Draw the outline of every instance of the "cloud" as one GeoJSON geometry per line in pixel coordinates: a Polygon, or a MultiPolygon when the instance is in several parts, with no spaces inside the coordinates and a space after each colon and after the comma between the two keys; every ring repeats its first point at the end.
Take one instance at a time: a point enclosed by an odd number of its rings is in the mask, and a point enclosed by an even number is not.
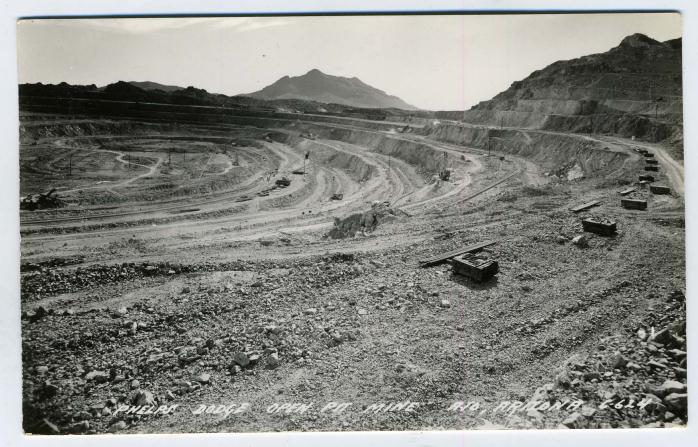
{"type": "Polygon", "coordinates": [[[254,20],[243,25],[239,29],[241,32],[273,27],[288,25],[290,21],[284,18],[254,18],[254,20]]]}
{"type": "Polygon", "coordinates": [[[136,35],[140,35],[164,31],[175,31],[187,28],[198,27],[204,30],[210,29],[217,30],[230,30],[240,32],[247,32],[271,27],[275,27],[290,24],[290,19],[278,17],[187,17],[153,18],[132,18],[116,19],[112,18],[96,19],[82,19],[32,20],[32,25],[80,25],[104,31],[136,35]]]}

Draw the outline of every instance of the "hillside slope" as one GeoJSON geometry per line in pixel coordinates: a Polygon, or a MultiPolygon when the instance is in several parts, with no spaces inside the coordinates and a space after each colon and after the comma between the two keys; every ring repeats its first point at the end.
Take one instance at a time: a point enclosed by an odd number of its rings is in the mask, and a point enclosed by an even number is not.
{"type": "Polygon", "coordinates": [[[566,61],[559,61],[532,73],[527,78],[513,83],[510,88],[462,113],[458,118],[470,123],[509,127],[520,127],[582,133],[604,133],[655,141],[666,140],[681,145],[682,135],[682,105],[681,39],[659,42],[641,34],[635,34],[625,38],[618,46],[604,53],[594,54],[566,61]]]}

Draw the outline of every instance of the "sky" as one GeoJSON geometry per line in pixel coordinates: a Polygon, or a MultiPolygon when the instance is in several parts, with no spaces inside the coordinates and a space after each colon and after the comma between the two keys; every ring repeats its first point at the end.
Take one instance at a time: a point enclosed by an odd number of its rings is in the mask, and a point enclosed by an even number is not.
{"type": "Polygon", "coordinates": [[[375,16],[166,18],[98,19],[51,19],[18,21],[18,74],[20,83],[59,83],[104,85],[118,81],[152,81],[164,84],[203,88],[210,92],[232,95],[257,91],[286,75],[299,76],[314,68],[332,75],[358,78],[417,107],[430,110],[463,110],[508,88],[512,83],[554,62],[609,50],[630,34],[642,33],[661,41],[681,37],[681,16],[676,13],[640,13],[634,14],[429,15],[375,16]]]}

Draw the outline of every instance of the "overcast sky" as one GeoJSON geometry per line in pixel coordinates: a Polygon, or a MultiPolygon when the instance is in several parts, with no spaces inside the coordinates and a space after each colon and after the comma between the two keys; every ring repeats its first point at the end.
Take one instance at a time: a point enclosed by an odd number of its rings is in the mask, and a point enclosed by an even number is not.
{"type": "Polygon", "coordinates": [[[418,107],[433,110],[462,110],[493,96],[534,71],[556,61],[608,50],[632,33],[642,33],[661,41],[681,37],[681,17],[677,14],[600,14],[566,15],[507,15],[274,17],[212,18],[25,20],[18,23],[18,63],[20,83],[32,82],[106,85],[119,80],[136,81],[148,80],[166,84],[204,88],[210,92],[231,95],[259,90],[285,75],[298,76],[315,67],[330,75],[354,77],[418,107]]]}

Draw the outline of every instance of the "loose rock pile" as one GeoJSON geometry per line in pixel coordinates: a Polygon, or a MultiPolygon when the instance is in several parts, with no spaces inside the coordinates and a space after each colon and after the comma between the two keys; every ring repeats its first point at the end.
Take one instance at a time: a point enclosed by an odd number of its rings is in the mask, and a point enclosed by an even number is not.
{"type": "Polygon", "coordinates": [[[403,211],[391,207],[389,202],[377,202],[372,205],[370,210],[362,213],[355,213],[343,219],[335,218],[334,228],[326,235],[333,239],[339,239],[353,237],[358,233],[367,233],[372,231],[380,224],[385,223],[406,215],[403,211]]]}
{"type": "Polygon", "coordinates": [[[564,365],[556,376],[554,382],[545,385],[536,392],[550,402],[577,399],[586,401],[582,408],[560,420],[562,415],[546,415],[544,419],[532,418],[531,427],[554,427],[556,423],[558,428],[607,428],[664,427],[687,424],[686,352],[684,294],[676,290],[668,298],[669,304],[658,314],[651,314],[642,326],[603,340],[597,347],[595,354],[582,359],[577,358],[564,365]]]}

